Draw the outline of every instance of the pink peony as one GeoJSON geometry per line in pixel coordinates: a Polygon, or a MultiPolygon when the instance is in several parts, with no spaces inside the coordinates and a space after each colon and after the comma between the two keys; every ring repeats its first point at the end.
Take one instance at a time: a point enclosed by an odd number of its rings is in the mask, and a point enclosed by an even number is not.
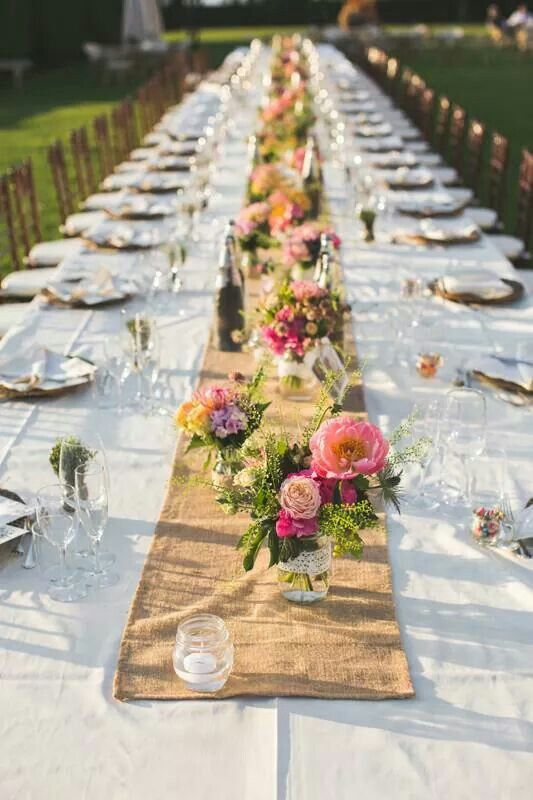
{"type": "Polygon", "coordinates": [[[316,518],[310,519],[293,519],[284,509],[280,510],[276,524],[276,532],[278,537],[282,538],[290,536],[305,536],[314,535],[318,529],[318,523],[316,518]]]}
{"type": "Polygon", "coordinates": [[[323,423],[310,440],[310,446],[312,457],[312,468],[319,477],[347,480],[355,477],[360,474],[369,475],[377,473],[384,467],[389,448],[389,444],[377,427],[368,422],[358,421],[348,415],[344,414],[328,420],[323,423]]]}
{"type": "Polygon", "coordinates": [[[194,393],[193,398],[210,411],[218,410],[223,408],[234,399],[235,393],[232,389],[218,386],[209,386],[201,389],[194,393]]]}
{"type": "Polygon", "coordinates": [[[321,498],[319,489],[315,481],[310,477],[298,474],[285,479],[280,487],[279,500],[281,507],[294,519],[311,519],[316,517],[321,504],[321,498]]]}

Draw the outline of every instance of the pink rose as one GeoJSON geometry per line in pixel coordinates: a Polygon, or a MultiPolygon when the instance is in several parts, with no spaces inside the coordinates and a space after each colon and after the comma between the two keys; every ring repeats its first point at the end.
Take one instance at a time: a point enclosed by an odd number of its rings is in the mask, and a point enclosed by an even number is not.
{"type": "Polygon", "coordinates": [[[290,536],[303,536],[314,535],[318,529],[318,523],[316,517],[312,519],[293,519],[284,509],[280,510],[276,524],[276,532],[278,537],[282,538],[290,536]]]}
{"type": "Polygon", "coordinates": [[[344,414],[328,420],[323,423],[310,440],[310,446],[312,457],[312,467],[318,476],[340,480],[353,478],[360,474],[368,475],[377,473],[384,467],[389,448],[389,444],[377,427],[368,422],[358,421],[348,415],[344,414]]]}
{"type": "Polygon", "coordinates": [[[300,475],[295,475],[285,479],[280,487],[279,498],[280,504],[285,511],[294,519],[310,519],[316,517],[321,504],[321,498],[319,488],[313,479],[309,477],[300,475]]]}

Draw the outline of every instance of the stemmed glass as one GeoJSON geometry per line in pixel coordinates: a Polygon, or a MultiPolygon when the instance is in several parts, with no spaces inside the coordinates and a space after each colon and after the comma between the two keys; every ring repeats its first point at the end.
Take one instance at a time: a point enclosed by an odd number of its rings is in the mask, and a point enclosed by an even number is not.
{"type": "Polygon", "coordinates": [[[116,408],[119,415],[123,413],[123,390],[124,384],[131,370],[131,366],[126,358],[120,342],[117,338],[110,337],[104,341],[105,366],[117,386],[117,403],[116,408]]]}
{"type": "Polygon", "coordinates": [[[75,537],[78,523],[74,499],[76,494],[73,486],[66,484],[53,484],[42,488],[37,494],[36,515],[40,534],[44,536],[50,544],[58,549],[59,555],[59,573],[53,577],[49,587],[49,593],[51,598],[61,602],[72,602],[81,599],[87,595],[87,589],[84,583],[76,580],[77,572],[69,569],[66,560],[68,547],[75,537]]]}
{"type": "Polygon", "coordinates": [[[104,466],[88,462],[77,467],[75,471],[75,495],[78,512],[81,523],[90,541],[93,560],[93,568],[87,570],[88,579],[87,583],[98,588],[103,588],[115,585],[119,579],[119,575],[104,568],[99,555],[100,544],[108,519],[108,488],[104,466]]]}
{"type": "Polygon", "coordinates": [[[447,395],[446,402],[445,417],[449,428],[448,445],[450,452],[459,459],[462,469],[463,489],[458,499],[470,506],[471,500],[471,487],[469,462],[483,453],[486,445],[486,427],[487,423],[486,402],[483,394],[478,390],[464,387],[451,390],[447,395]]]}

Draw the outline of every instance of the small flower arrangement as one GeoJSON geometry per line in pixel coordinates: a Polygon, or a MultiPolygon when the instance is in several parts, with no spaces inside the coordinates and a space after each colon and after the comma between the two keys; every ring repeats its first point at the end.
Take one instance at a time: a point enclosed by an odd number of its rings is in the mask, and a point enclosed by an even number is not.
{"type": "Polygon", "coordinates": [[[253,170],[250,177],[249,193],[251,200],[265,200],[274,190],[288,188],[294,185],[294,178],[291,174],[290,171],[278,164],[259,164],[253,170]]]}
{"type": "Polygon", "coordinates": [[[314,281],[308,280],[287,281],[265,297],[258,309],[259,327],[263,342],[275,356],[289,356],[300,360],[325,337],[336,339],[342,329],[344,314],[348,307],[342,300],[338,292],[321,288],[314,281]]]}
{"type": "Polygon", "coordinates": [[[323,232],[328,234],[333,248],[338,249],[341,244],[341,240],[329,225],[316,221],[304,223],[293,229],[286,238],[282,247],[282,259],[285,266],[291,268],[298,266],[305,270],[314,267],[320,251],[320,239],[323,232]]]}
{"type": "Polygon", "coordinates": [[[486,508],[482,506],[474,510],[473,514],[472,529],[472,535],[479,541],[485,544],[492,544],[497,540],[500,534],[502,523],[505,518],[505,514],[499,506],[492,508],[486,508]]]}
{"type": "MultiPolygon", "coordinates": [[[[237,459],[237,452],[247,439],[260,425],[265,411],[269,404],[260,398],[261,387],[264,380],[263,369],[259,369],[248,383],[240,373],[229,374],[230,385],[221,385],[217,384],[205,387],[195,392],[190,400],[186,401],[179,407],[175,417],[176,426],[192,435],[186,452],[198,448],[207,448],[209,452],[206,464],[210,462],[211,453],[215,453],[217,462],[224,462],[227,467],[233,467],[237,459]]],[[[219,471],[231,473],[232,469],[224,470],[219,463],[219,471]]]]}
{"type": "Polygon", "coordinates": [[[236,233],[241,249],[245,252],[254,253],[259,248],[268,248],[278,245],[277,240],[271,236],[270,216],[272,209],[268,202],[253,202],[242,209],[237,217],[235,229],[236,233]]]}
{"type": "Polygon", "coordinates": [[[236,476],[233,487],[220,495],[218,500],[228,513],[248,512],[252,521],[237,546],[242,550],[244,570],[252,570],[262,544],[266,544],[270,552],[269,567],[278,564],[282,591],[288,598],[306,602],[320,597],[308,596],[317,592],[313,582],[317,581],[324,591],[317,593],[322,597],[327,590],[329,569],[328,552],[338,556],[347,554],[359,559],[364,551],[361,530],[378,525],[378,518],[370,497],[376,494],[399,509],[400,464],[413,459],[415,446],[396,452],[392,448],[408,431],[405,423],[387,440],[376,425],[342,412],[342,401],[331,405],[325,387],[311,421],[295,442],[285,433],[260,432],[247,443],[242,452],[243,468],[236,476]]]}

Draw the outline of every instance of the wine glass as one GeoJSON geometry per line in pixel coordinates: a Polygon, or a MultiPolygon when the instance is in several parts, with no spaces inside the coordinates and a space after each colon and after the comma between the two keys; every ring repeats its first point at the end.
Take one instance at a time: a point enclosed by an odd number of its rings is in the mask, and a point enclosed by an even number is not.
{"type": "Polygon", "coordinates": [[[459,459],[462,468],[463,488],[458,499],[470,506],[471,496],[470,475],[469,462],[483,453],[486,445],[486,427],[487,421],[485,396],[478,390],[464,387],[451,390],[447,395],[445,414],[449,429],[448,446],[451,453],[459,459]]]}
{"type": "Polygon", "coordinates": [[[75,495],[79,517],[82,525],[90,541],[93,560],[93,565],[87,571],[88,578],[87,584],[102,588],[115,585],[119,579],[119,575],[106,569],[101,561],[99,552],[101,540],[108,520],[108,487],[104,467],[100,464],[88,462],[78,466],[75,471],[75,495]]]}
{"type": "Polygon", "coordinates": [[[81,599],[87,595],[87,589],[84,583],[79,580],[78,572],[68,568],[66,559],[68,546],[73,540],[75,536],[78,522],[75,505],[75,491],[73,486],[65,484],[53,484],[42,488],[37,494],[36,503],[36,515],[40,533],[52,545],[58,549],[59,555],[59,571],[51,579],[49,590],[50,597],[61,602],[72,602],[81,599]]]}
{"type": "Polygon", "coordinates": [[[115,382],[117,387],[117,411],[119,415],[123,413],[123,390],[124,384],[131,370],[131,366],[125,356],[124,351],[118,338],[116,337],[109,337],[104,342],[103,346],[105,358],[105,367],[115,382]]]}

